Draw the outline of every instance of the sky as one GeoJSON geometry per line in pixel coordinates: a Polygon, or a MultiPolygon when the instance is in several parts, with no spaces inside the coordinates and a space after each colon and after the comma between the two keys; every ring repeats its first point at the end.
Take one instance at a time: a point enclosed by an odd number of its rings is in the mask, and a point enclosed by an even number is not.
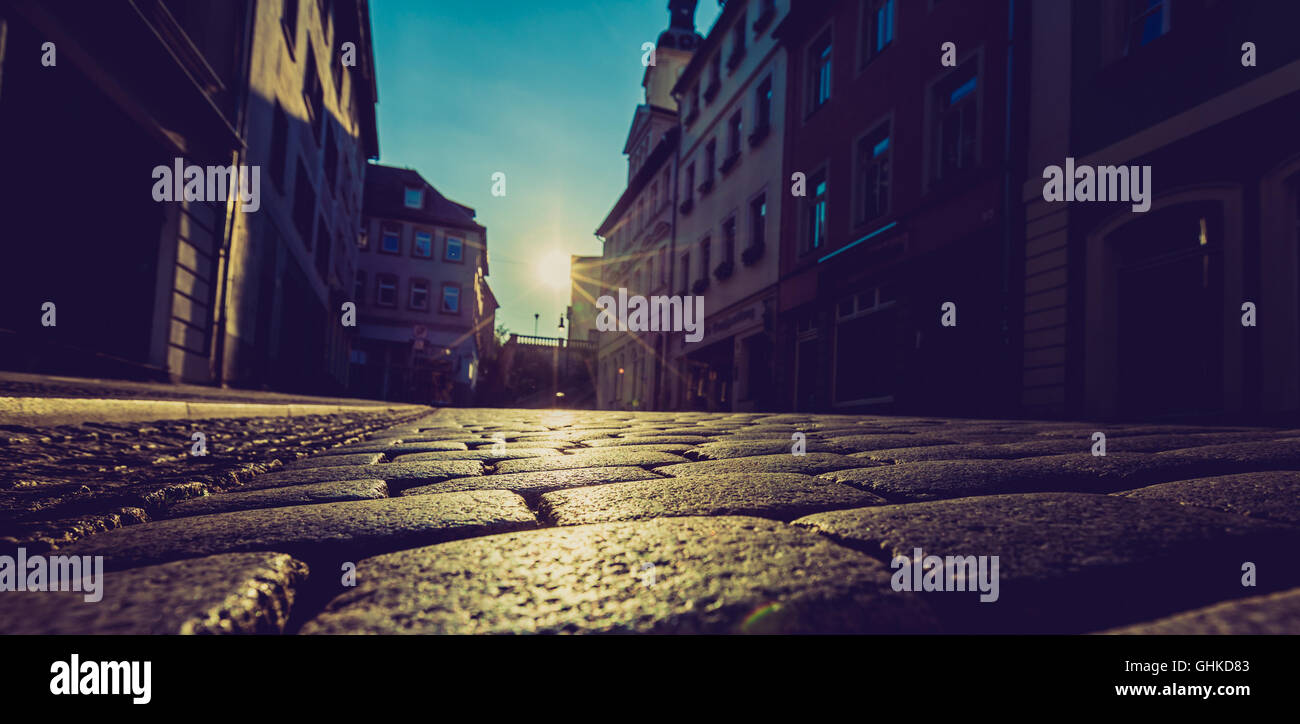
{"type": "MultiPolygon", "coordinates": [[[[548,254],[600,255],[602,244],[593,234],[627,184],[627,162],[622,150],[635,108],[642,100],[642,43],[653,42],[668,23],[667,0],[372,0],[370,4],[378,91],[379,163],[415,169],[446,197],[476,209],[478,222],[487,228],[490,285],[501,306],[496,321],[515,333],[534,334],[534,314],[539,314],[538,335],[567,337],[556,325],[570,299],[566,271],[562,282],[547,285],[541,262],[548,254]],[[505,197],[491,195],[495,172],[505,173],[505,197]]],[[[717,0],[700,0],[696,15],[696,29],[705,34],[720,11],[717,0]]]]}

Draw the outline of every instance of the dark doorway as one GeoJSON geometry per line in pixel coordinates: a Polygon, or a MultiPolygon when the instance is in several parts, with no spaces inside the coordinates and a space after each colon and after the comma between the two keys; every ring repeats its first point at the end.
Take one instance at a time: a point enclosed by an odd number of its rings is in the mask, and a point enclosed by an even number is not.
{"type": "Polygon", "coordinates": [[[1150,419],[1215,413],[1223,411],[1224,300],[1222,259],[1223,217],[1219,204],[1187,204],[1155,213],[1129,224],[1111,237],[1119,263],[1119,293],[1118,408],[1127,418],[1150,419]]]}

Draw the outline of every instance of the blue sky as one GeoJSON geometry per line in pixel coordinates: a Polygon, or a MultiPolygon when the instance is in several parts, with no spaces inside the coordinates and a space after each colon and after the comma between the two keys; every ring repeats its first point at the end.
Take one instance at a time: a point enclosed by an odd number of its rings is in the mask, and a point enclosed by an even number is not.
{"type": "MultiPolygon", "coordinates": [[[[537,261],[547,251],[597,256],[602,246],[592,234],[626,185],[626,159],[621,152],[634,109],[641,100],[641,43],[654,41],[668,23],[667,0],[372,0],[371,9],[379,93],[378,117],[381,164],[414,168],[449,198],[477,209],[478,221],[487,227],[491,286],[501,305],[496,319],[517,333],[533,334],[534,313],[542,314],[538,333],[552,337],[569,297],[567,282],[558,290],[541,282],[537,261]],[[492,173],[506,173],[506,197],[491,196],[492,173]]],[[[720,12],[716,0],[700,0],[695,26],[703,35],[720,12]]]]}

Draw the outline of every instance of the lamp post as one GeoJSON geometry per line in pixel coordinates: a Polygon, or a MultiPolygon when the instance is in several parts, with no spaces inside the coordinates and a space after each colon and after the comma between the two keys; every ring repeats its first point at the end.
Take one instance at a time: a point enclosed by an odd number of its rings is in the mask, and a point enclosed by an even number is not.
{"type": "Polygon", "coordinates": [[[540,317],[540,313],[535,313],[534,318],[535,316],[535,332],[534,336],[537,336],[538,332],[538,322],[540,317]]]}

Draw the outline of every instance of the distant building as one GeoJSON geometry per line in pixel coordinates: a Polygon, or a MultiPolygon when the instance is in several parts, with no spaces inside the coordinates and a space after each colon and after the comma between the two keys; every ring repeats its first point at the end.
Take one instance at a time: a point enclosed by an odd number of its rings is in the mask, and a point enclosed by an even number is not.
{"type": "Polygon", "coordinates": [[[570,263],[571,291],[570,302],[566,311],[567,339],[573,341],[597,342],[596,319],[597,315],[596,300],[601,294],[601,279],[602,257],[572,255],[570,263]]]}
{"type": "MultiPolygon", "coordinates": [[[[669,28],[661,33],[656,44],[654,65],[647,65],[643,78],[644,102],[636,108],[623,152],[628,158],[628,185],[595,233],[605,242],[602,259],[599,296],[606,295],[618,300],[620,288],[628,295],[673,295],[673,230],[675,215],[673,190],[678,183],[676,158],[680,136],[673,85],[702,40],[694,30],[694,0],[672,0],[669,28]]],[[[598,333],[597,374],[597,405],[602,408],[635,409],[661,409],[668,404],[666,392],[675,374],[667,365],[670,333],[658,331],[633,332],[607,331],[598,333]]]]}
{"type": "Polygon", "coordinates": [[[371,164],[366,173],[365,221],[353,291],[349,298],[357,302],[360,336],[352,356],[352,392],[360,396],[432,404],[469,404],[478,382],[481,362],[493,340],[496,301],[488,285],[487,229],[475,221],[475,209],[448,200],[414,170],[371,164]]]}

